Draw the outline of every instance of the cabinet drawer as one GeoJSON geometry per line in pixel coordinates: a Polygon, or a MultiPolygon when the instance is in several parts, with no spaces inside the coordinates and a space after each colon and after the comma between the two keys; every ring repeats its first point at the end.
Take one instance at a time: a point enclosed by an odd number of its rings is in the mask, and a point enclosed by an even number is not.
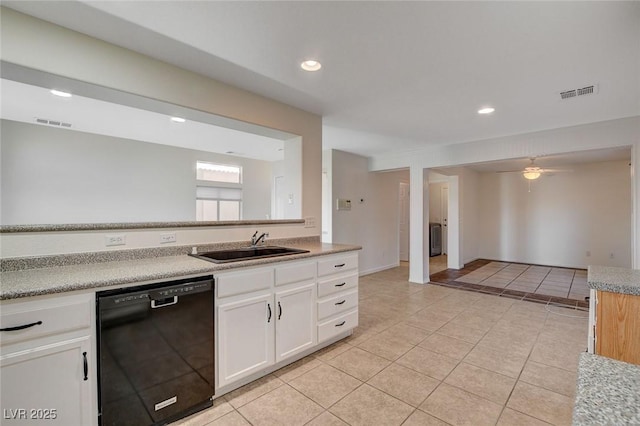
{"type": "Polygon", "coordinates": [[[316,272],[316,262],[307,262],[303,263],[284,266],[278,266],[275,271],[275,285],[283,285],[291,283],[314,280],[316,272]]]}
{"type": "Polygon", "coordinates": [[[358,255],[357,254],[353,255],[336,257],[329,259],[318,261],[318,276],[324,276],[350,270],[357,269],[358,265],[358,255]]]}
{"type": "Polygon", "coordinates": [[[318,282],[318,291],[317,293],[319,298],[335,293],[354,288],[357,288],[358,280],[358,274],[353,274],[351,275],[345,275],[338,277],[318,282]]]}
{"type": "Polygon", "coordinates": [[[355,328],[358,324],[358,311],[354,309],[354,311],[344,314],[332,320],[321,323],[318,326],[318,342],[323,341],[331,338],[345,331],[355,328]]]}
{"type": "Polygon", "coordinates": [[[318,302],[318,319],[322,320],[336,314],[348,311],[358,306],[358,291],[352,291],[347,293],[342,293],[336,296],[327,299],[323,301],[318,302]]]}
{"type": "Polygon", "coordinates": [[[0,329],[28,326],[22,329],[6,331],[1,331],[1,341],[3,345],[59,333],[91,327],[91,301],[79,301],[76,302],[47,307],[39,306],[25,306],[25,310],[18,310],[14,312],[5,312],[0,318],[0,329]]]}
{"type": "Polygon", "coordinates": [[[265,269],[247,270],[224,274],[215,277],[216,281],[218,297],[226,297],[270,288],[274,280],[274,273],[272,268],[263,268],[265,269]]]}

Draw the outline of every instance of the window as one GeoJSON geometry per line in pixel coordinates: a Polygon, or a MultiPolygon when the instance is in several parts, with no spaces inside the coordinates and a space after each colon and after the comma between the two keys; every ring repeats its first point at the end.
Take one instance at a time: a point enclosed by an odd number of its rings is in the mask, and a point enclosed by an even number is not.
{"type": "Polygon", "coordinates": [[[238,220],[242,219],[242,168],[238,166],[223,165],[203,162],[197,162],[196,175],[197,180],[196,193],[196,221],[223,221],[238,220]]]}
{"type": "Polygon", "coordinates": [[[241,166],[225,165],[197,161],[197,168],[196,179],[199,180],[214,182],[220,182],[242,184],[242,170],[241,166]]]}

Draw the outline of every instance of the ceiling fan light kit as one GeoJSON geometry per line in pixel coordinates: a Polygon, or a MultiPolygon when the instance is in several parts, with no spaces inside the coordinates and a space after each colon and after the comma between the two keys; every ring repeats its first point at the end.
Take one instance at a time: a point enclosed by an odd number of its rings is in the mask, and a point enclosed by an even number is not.
{"type": "Polygon", "coordinates": [[[535,168],[526,168],[523,172],[523,176],[525,179],[532,180],[538,179],[541,175],[541,172],[535,168]]]}

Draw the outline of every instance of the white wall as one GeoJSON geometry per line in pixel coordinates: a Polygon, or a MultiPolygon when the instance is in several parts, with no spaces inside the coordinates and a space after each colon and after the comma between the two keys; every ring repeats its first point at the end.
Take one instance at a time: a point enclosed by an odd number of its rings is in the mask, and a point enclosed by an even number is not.
{"type": "Polygon", "coordinates": [[[336,243],[348,243],[363,246],[360,255],[360,273],[365,274],[393,267],[399,264],[398,216],[399,212],[399,182],[409,180],[408,171],[380,173],[369,173],[368,168],[368,158],[333,149],[332,154],[332,201],[333,206],[332,241],[336,243]],[[352,205],[351,210],[343,211],[336,210],[335,202],[337,198],[351,199],[352,205]],[[360,199],[365,200],[361,204],[360,199]]]}
{"type": "Polygon", "coordinates": [[[615,161],[572,166],[573,172],[545,175],[531,183],[531,192],[528,192],[528,182],[517,173],[480,173],[479,186],[480,199],[479,220],[481,224],[480,233],[479,257],[499,260],[584,268],[591,264],[626,267],[631,267],[631,181],[628,161],[615,161]]]}
{"type": "Polygon", "coordinates": [[[265,219],[270,212],[271,166],[269,162],[86,133],[25,123],[2,120],[0,145],[3,153],[1,172],[2,200],[2,225],[31,224],[177,221],[195,221],[195,163],[200,160],[243,166],[243,219],[265,219]]]}
{"type": "MultiPolygon", "coordinates": [[[[1,14],[0,37],[2,41],[2,60],[11,63],[61,76],[134,94],[298,135],[302,137],[302,217],[321,217],[321,179],[322,117],[295,108],[128,50],[8,9],[3,8],[1,14]]],[[[61,232],[54,236],[42,234],[19,235],[1,234],[2,256],[18,256],[98,250],[104,250],[104,232],[92,232],[85,234],[89,241],[74,245],[66,244],[70,236],[61,232]]],[[[211,229],[200,233],[213,241],[223,241],[227,239],[243,239],[249,229],[231,230],[211,229]]],[[[311,236],[320,234],[319,220],[314,228],[283,226],[281,236],[311,236]]],[[[167,231],[162,230],[140,244],[155,244],[157,234],[167,231]]],[[[272,236],[280,234],[276,225],[271,231],[272,236]]],[[[128,245],[124,248],[137,247],[128,245]]]]}
{"type": "Polygon", "coordinates": [[[321,238],[322,242],[332,243],[333,212],[335,208],[334,203],[332,183],[333,170],[332,168],[333,150],[324,150],[322,154],[322,205],[321,238]]]}
{"type": "Polygon", "coordinates": [[[429,222],[434,223],[442,223],[442,188],[447,187],[447,183],[441,182],[437,182],[435,183],[429,183],[429,222]]]}
{"type": "Polygon", "coordinates": [[[460,226],[461,240],[462,262],[465,264],[479,258],[479,252],[482,242],[479,237],[479,233],[483,225],[479,213],[480,199],[481,199],[479,187],[479,173],[464,167],[461,173],[461,190],[462,194],[460,212],[461,228],[460,226]]]}
{"type": "MultiPolygon", "coordinates": [[[[286,148],[284,152],[284,157],[283,164],[285,173],[284,174],[286,201],[284,205],[284,215],[283,219],[298,219],[302,218],[302,205],[304,198],[304,194],[302,191],[302,181],[297,177],[302,176],[302,140],[298,138],[286,141],[286,148]]],[[[322,161],[320,156],[319,161],[322,161]]]]}

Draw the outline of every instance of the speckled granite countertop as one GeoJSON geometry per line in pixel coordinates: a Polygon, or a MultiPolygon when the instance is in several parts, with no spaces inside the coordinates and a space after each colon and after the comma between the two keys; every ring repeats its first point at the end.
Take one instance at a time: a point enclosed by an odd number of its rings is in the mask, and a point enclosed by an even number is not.
{"type": "Polygon", "coordinates": [[[619,361],[593,354],[581,353],[579,361],[576,396],[573,414],[573,425],[640,425],[640,366],[619,361]]]}
{"type": "Polygon", "coordinates": [[[588,268],[588,283],[591,288],[598,290],[624,294],[636,295],[640,295],[640,270],[624,268],[590,265],[588,268]]]}
{"type": "Polygon", "coordinates": [[[17,298],[120,285],[173,278],[188,275],[213,273],[220,271],[250,266],[254,266],[357,250],[362,247],[338,244],[329,244],[316,242],[290,245],[292,247],[309,250],[309,253],[217,264],[185,255],[156,257],[150,258],[42,268],[2,272],[0,284],[0,300],[13,299],[17,298]]]}

